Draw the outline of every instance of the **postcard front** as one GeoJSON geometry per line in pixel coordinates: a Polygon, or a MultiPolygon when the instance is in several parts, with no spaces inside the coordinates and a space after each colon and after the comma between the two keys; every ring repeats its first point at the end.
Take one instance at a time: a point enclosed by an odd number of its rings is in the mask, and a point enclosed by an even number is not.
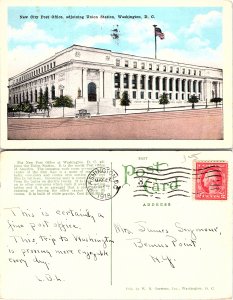
{"type": "Polygon", "coordinates": [[[116,4],[87,2],[85,8],[79,0],[65,4],[50,2],[44,6],[42,2],[31,5],[25,2],[2,1],[2,49],[2,72],[1,76],[2,108],[2,140],[4,148],[115,148],[137,148],[138,140],[142,140],[140,148],[227,148],[231,147],[232,101],[232,47],[231,4],[226,1],[202,1],[195,4],[185,1],[169,2],[149,1],[137,5],[131,0],[126,7],[123,1],[116,4]]]}
{"type": "Polygon", "coordinates": [[[229,152],[171,152],[136,151],[132,152],[95,152],[94,157],[92,152],[24,152],[5,152],[2,156],[2,228],[1,261],[2,269],[1,296],[5,299],[176,299],[226,299],[231,297],[232,277],[231,271],[232,251],[232,212],[232,158],[229,152]]]}

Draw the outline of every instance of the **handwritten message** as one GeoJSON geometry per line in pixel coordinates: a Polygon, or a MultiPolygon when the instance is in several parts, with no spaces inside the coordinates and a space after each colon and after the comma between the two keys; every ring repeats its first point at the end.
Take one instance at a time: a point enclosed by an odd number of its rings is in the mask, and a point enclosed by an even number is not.
{"type": "Polygon", "coordinates": [[[100,260],[109,260],[111,244],[114,243],[109,234],[109,229],[106,225],[107,220],[102,212],[93,211],[88,208],[81,209],[54,209],[47,211],[43,209],[31,209],[16,207],[5,208],[7,230],[8,234],[8,262],[16,267],[38,271],[34,275],[38,281],[63,281],[66,279],[60,274],[56,274],[54,271],[59,260],[65,260],[68,264],[73,265],[70,259],[74,258],[81,263],[94,263],[100,260]]]}

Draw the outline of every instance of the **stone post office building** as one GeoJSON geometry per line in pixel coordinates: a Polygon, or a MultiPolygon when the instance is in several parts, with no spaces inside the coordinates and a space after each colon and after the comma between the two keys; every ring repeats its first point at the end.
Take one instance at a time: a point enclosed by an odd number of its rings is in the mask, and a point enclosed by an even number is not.
{"type": "Polygon", "coordinates": [[[123,91],[127,91],[131,101],[131,105],[143,103],[149,100],[153,103],[158,103],[159,97],[163,92],[167,93],[171,103],[178,105],[186,102],[191,95],[195,94],[202,101],[208,101],[214,97],[222,97],[223,74],[221,69],[162,60],[115,52],[108,50],[77,45],[73,45],[57,53],[53,56],[14,76],[9,79],[9,102],[13,104],[20,103],[24,101],[28,101],[32,103],[36,103],[41,92],[48,91],[50,101],[61,95],[67,95],[71,96],[76,107],[88,106],[88,103],[98,102],[107,109],[114,108],[123,91]]]}

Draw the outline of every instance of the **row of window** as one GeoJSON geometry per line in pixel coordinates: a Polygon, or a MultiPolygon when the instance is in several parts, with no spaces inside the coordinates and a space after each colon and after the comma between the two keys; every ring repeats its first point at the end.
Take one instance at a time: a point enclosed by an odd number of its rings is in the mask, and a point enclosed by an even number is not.
{"type": "MultiPolygon", "coordinates": [[[[156,77],[156,79],[153,83],[152,76],[149,76],[147,81],[145,80],[145,76],[140,76],[140,80],[138,82],[137,80],[137,76],[134,74],[132,77],[132,83],[131,81],[132,87],[131,85],[132,89],[145,89],[146,86],[149,90],[152,90],[152,88],[155,83],[155,88],[156,90],[160,90],[160,84],[163,91],[169,90],[171,91],[174,89],[179,92],[179,84],[182,90],[183,91],[188,90],[189,93],[192,89],[195,93],[197,90],[201,93],[202,85],[202,81],[193,80],[179,79],[180,78],[174,79],[173,78],[167,79],[165,76],[161,81],[160,77],[156,77]],[[187,84],[187,89],[186,87],[187,84]]],[[[115,88],[129,88],[130,83],[128,74],[125,74],[123,81],[123,86],[121,87],[120,77],[120,73],[115,73],[115,77],[114,84],[115,88]]]]}
{"type": "Polygon", "coordinates": [[[29,79],[35,76],[43,73],[55,67],[56,66],[56,62],[54,62],[56,61],[52,62],[37,69],[26,74],[21,76],[15,80],[13,80],[13,84],[16,84],[29,79]]]}
{"type": "Polygon", "coordinates": [[[40,79],[38,79],[39,84],[43,83],[44,82],[48,82],[50,80],[55,80],[55,74],[51,74],[53,75],[46,76],[40,79]]]}
{"type": "MultiPolygon", "coordinates": [[[[192,75],[197,76],[195,75],[201,76],[201,74],[202,74],[200,70],[191,69],[187,69],[182,67],[176,67],[164,65],[156,64],[155,68],[153,68],[153,64],[152,63],[148,63],[148,70],[153,70],[173,73],[182,74],[192,75]]],[[[145,62],[141,62],[140,65],[137,61],[133,61],[131,67],[136,68],[146,69],[146,64],[145,62]]],[[[129,61],[130,60],[125,60],[122,63],[120,59],[116,59],[116,66],[121,66],[128,67],[130,66],[129,61]]]]}
{"type": "Polygon", "coordinates": [[[41,84],[45,82],[48,82],[50,80],[55,80],[55,74],[51,74],[53,75],[46,76],[37,80],[32,81],[23,85],[24,86],[20,86],[10,89],[13,91],[21,91],[19,90],[23,87],[24,88],[32,87],[34,85],[41,84]]]}
{"type": "MultiPolygon", "coordinates": [[[[144,91],[140,91],[138,94],[137,91],[133,91],[132,94],[132,99],[138,99],[136,98],[143,99],[152,99],[152,92],[148,92],[148,96],[144,91]]],[[[115,91],[115,97],[116,99],[120,99],[120,93],[119,91],[115,91]]],[[[159,99],[160,94],[158,93],[160,92],[156,92],[155,94],[155,98],[156,100],[159,99]]],[[[178,100],[180,97],[179,93],[177,93],[174,95],[176,100],[178,100]]],[[[183,92],[181,95],[181,100],[185,100],[185,95],[183,92]]],[[[172,93],[168,93],[168,97],[171,101],[172,97],[172,93]]],[[[190,94],[188,94],[187,97],[188,100],[191,95],[192,94],[190,94]]],[[[199,94],[196,96],[200,99],[201,94],[199,94]]]]}

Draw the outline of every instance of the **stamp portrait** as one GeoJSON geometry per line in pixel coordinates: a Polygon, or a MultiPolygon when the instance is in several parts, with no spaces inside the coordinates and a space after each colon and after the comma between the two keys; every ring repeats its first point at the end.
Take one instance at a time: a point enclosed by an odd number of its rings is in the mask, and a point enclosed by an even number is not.
{"type": "Polygon", "coordinates": [[[228,165],[226,162],[212,161],[197,161],[195,164],[195,200],[227,200],[227,194],[228,172],[228,165]]]}

